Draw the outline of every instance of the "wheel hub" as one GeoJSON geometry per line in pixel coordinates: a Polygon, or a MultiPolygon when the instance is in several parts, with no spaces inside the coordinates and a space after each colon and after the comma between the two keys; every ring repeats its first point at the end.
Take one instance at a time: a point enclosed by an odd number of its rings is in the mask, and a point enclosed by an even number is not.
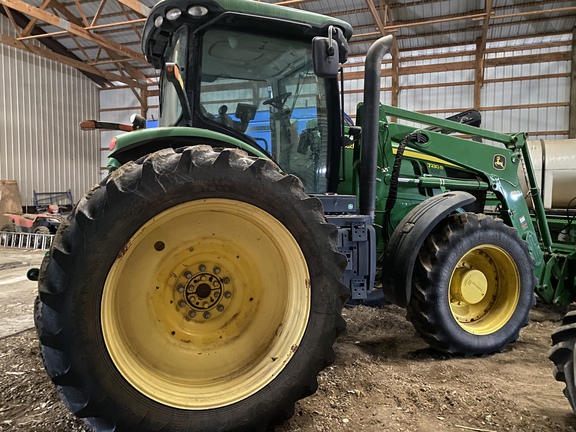
{"type": "Polygon", "coordinates": [[[186,270],[177,277],[175,285],[175,303],[177,304],[179,312],[188,318],[196,319],[200,321],[213,318],[221,314],[227,307],[232,296],[232,292],[228,288],[231,280],[218,264],[213,266],[211,271],[206,264],[201,264],[197,267],[198,272],[194,274],[189,270],[186,270]]]}
{"type": "Polygon", "coordinates": [[[462,267],[457,269],[454,274],[454,279],[453,300],[470,304],[476,304],[483,300],[488,290],[488,284],[486,276],[479,270],[462,267]]]}

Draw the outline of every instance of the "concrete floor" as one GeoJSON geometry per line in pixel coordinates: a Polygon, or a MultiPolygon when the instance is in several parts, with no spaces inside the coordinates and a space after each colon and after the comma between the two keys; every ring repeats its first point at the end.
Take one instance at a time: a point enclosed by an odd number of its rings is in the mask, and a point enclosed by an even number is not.
{"type": "Polygon", "coordinates": [[[33,306],[37,291],[37,282],[29,281],[25,275],[30,267],[39,267],[46,252],[41,250],[30,250],[7,248],[0,247],[0,339],[33,327],[33,306]]]}

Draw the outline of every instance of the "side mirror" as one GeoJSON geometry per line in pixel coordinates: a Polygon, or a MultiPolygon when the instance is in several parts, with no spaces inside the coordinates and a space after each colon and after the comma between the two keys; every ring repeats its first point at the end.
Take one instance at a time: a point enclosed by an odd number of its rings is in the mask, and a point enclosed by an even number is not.
{"type": "Polygon", "coordinates": [[[330,37],[315,37],[312,41],[312,53],[314,69],[315,74],[319,77],[326,78],[334,78],[338,76],[339,60],[339,50],[338,43],[330,37]]]}

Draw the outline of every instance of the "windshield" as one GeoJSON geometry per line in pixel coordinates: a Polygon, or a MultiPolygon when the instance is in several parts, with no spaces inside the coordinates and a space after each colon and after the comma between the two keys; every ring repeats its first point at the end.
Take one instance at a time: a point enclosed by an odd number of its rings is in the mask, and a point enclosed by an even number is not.
{"type": "MultiPolygon", "coordinates": [[[[182,106],[178,101],[178,97],[174,85],[169,82],[164,75],[166,69],[163,69],[160,86],[160,113],[159,126],[172,126],[176,124],[182,113],[182,106]]],[[[183,83],[186,81],[188,34],[187,27],[183,26],[173,34],[170,46],[166,50],[164,61],[176,63],[178,67],[183,83]]]]}
{"type": "Polygon", "coordinates": [[[325,81],[313,73],[310,43],[281,39],[254,33],[237,32],[225,29],[213,29],[206,32],[203,39],[200,99],[200,113],[208,121],[251,137],[261,148],[268,152],[284,171],[297,175],[303,182],[307,193],[327,192],[326,171],[328,136],[325,81]]]}

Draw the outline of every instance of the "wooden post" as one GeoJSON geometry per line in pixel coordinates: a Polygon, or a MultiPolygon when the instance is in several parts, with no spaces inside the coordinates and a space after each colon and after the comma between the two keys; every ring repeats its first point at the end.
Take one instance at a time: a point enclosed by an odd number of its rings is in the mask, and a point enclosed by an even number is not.
{"type": "Polygon", "coordinates": [[[400,89],[399,84],[399,51],[397,45],[397,41],[395,38],[393,42],[392,55],[392,89],[391,106],[398,106],[398,97],[400,89]]]}
{"type": "Polygon", "coordinates": [[[481,90],[484,84],[484,50],[480,38],[478,38],[477,43],[475,63],[475,72],[474,95],[474,109],[479,110],[481,106],[481,90]]]}
{"type": "Polygon", "coordinates": [[[147,119],[148,109],[149,109],[148,102],[148,91],[147,87],[142,87],[141,94],[142,103],[141,108],[141,116],[147,119]]]}
{"type": "Polygon", "coordinates": [[[570,98],[569,121],[569,138],[576,138],[576,27],[573,29],[572,46],[571,65],[570,98]]]}

